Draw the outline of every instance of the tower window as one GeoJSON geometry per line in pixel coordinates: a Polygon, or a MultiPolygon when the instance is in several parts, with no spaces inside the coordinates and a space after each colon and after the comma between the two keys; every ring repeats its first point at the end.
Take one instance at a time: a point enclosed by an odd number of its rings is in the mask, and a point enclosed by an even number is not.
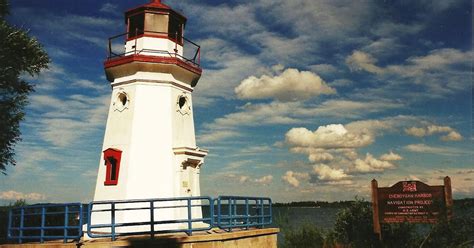
{"type": "Polygon", "coordinates": [[[123,107],[124,106],[127,104],[128,99],[126,94],[122,93],[118,95],[119,100],[123,107]]]}
{"type": "Polygon", "coordinates": [[[170,16],[169,19],[169,38],[180,44],[182,44],[182,36],[183,24],[177,19],[172,16],[170,16]]]}
{"type": "Polygon", "coordinates": [[[104,183],[104,185],[117,185],[119,176],[121,157],[122,151],[116,149],[110,148],[103,152],[104,154],[104,160],[106,168],[106,175],[104,183]]]}
{"type": "Polygon", "coordinates": [[[128,38],[132,38],[143,34],[144,32],[144,22],[145,18],[144,17],[144,13],[139,14],[135,15],[129,17],[128,30],[128,38]]]}
{"type": "Polygon", "coordinates": [[[120,90],[116,95],[116,97],[113,102],[114,111],[115,110],[116,110],[120,112],[125,111],[123,110],[128,109],[130,101],[130,98],[127,93],[122,90],[120,90]]]}
{"type": "Polygon", "coordinates": [[[178,104],[179,104],[179,108],[182,109],[186,103],[186,97],[184,96],[180,96],[178,104]]]}

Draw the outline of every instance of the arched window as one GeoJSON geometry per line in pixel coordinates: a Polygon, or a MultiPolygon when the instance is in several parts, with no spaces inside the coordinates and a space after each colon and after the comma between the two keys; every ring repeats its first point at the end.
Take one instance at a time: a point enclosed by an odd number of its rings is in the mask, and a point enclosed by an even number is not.
{"type": "Polygon", "coordinates": [[[109,148],[103,152],[104,154],[104,160],[106,168],[106,177],[104,183],[104,185],[117,185],[119,176],[121,157],[122,151],[121,151],[117,149],[109,148]]]}

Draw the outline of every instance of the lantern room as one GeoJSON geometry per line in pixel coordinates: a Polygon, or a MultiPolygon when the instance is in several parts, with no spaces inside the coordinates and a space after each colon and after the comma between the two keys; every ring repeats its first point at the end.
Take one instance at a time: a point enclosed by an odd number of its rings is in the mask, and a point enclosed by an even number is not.
{"type": "Polygon", "coordinates": [[[144,55],[161,56],[165,56],[175,54],[183,57],[183,35],[186,18],[163,3],[159,0],[154,0],[148,3],[129,10],[125,14],[125,21],[127,29],[127,41],[125,49],[126,54],[139,51],[144,55]]]}
{"type": "Polygon", "coordinates": [[[153,0],[146,4],[136,7],[125,12],[125,16],[126,32],[109,38],[109,54],[107,59],[104,63],[107,78],[111,83],[116,79],[121,78],[142,72],[150,72],[170,74],[176,79],[192,87],[196,86],[202,72],[200,65],[200,46],[188,39],[184,35],[184,28],[187,20],[184,16],[163,3],[159,0],[153,0]]]}

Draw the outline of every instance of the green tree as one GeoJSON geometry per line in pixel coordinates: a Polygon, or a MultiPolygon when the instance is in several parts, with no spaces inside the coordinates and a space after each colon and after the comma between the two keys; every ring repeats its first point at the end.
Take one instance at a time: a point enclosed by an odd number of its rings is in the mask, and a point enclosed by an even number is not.
{"type": "Polygon", "coordinates": [[[24,109],[28,102],[28,96],[34,89],[33,85],[25,81],[22,75],[27,74],[34,76],[38,75],[42,68],[47,68],[50,61],[48,56],[38,41],[29,35],[28,32],[9,24],[6,19],[9,14],[9,6],[7,0],[0,0],[0,172],[6,174],[7,165],[16,165],[14,157],[14,147],[17,142],[21,140],[20,135],[20,123],[25,117],[24,109]]]}
{"type": "Polygon", "coordinates": [[[348,207],[342,210],[337,215],[333,233],[332,235],[336,242],[354,247],[356,248],[361,247],[367,248],[372,247],[379,247],[380,245],[377,236],[373,234],[372,211],[370,203],[358,199],[348,207]]]}

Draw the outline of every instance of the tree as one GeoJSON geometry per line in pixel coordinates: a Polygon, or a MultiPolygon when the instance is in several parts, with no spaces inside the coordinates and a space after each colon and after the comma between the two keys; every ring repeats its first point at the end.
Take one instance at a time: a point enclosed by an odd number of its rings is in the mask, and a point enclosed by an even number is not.
{"type": "Polygon", "coordinates": [[[9,14],[8,0],[0,0],[0,172],[6,174],[7,165],[16,165],[14,147],[20,139],[20,123],[25,117],[24,109],[28,102],[28,96],[34,89],[33,85],[25,81],[22,75],[28,74],[31,76],[37,76],[42,69],[47,68],[50,60],[47,54],[37,40],[29,35],[28,32],[9,24],[6,19],[9,14]]]}

